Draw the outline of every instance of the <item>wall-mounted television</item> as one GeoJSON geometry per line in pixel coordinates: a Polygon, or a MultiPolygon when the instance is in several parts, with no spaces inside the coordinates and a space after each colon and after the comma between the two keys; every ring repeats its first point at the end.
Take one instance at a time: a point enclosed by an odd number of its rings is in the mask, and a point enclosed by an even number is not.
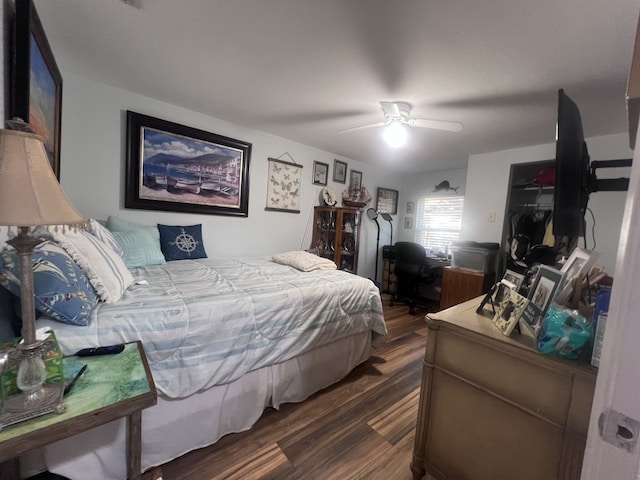
{"type": "Polygon", "coordinates": [[[558,113],[556,129],[556,166],[554,196],[553,231],[554,236],[582,237],[585,233],[585,216],[590,194],[599,191],[627,191],[629,178],[603,179],[599,180],[596,175],[597,168],[624,167],[631,166],[632,159],[627,159],[596,161],[590,161],[587,145],[584,139],[582,123],[580,112],[575,102],[560,89],[558,93],[558,113]]]}
{"type": "Polygon", "coordinates": [[[558,113],[556,129],[556,171],[554,195],[554,205],[553,232],[555,236],[584,236],[585,226],[584,218],[589,198],[589,174],[590,160],[586,143],[584,139],[583,130],[580,112],[576,104],[560,89],[558,93],[558,113]]]}

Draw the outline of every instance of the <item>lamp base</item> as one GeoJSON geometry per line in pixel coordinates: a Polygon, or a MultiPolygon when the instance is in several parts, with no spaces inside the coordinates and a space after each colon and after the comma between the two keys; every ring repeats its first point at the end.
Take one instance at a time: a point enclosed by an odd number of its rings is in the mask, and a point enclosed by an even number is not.
{"type": "Polygon", "coordinates": [[[0,430],[7,426],[49,413],[64,413],[66,407],[63,402],[64,387],[64,383],[58,384],[45,384],[39,389],[34,392],[30,393],[23,392],[6,398],[0,412],[0,430]]]}

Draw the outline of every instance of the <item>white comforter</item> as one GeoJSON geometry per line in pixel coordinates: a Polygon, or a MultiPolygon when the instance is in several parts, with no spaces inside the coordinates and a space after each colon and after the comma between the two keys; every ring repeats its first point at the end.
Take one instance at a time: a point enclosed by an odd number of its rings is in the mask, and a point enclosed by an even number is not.
{"type": "Polygon", "coordinates": [[[53,329],[64,353],[70,355],[81,348],[141,340],[147,355],[156,386],[160,392],[171,398],[185,397],[210,386],[232,382],[251,370],[287,360],[313,348],[356,333],[372,331],[374,344],[387,334],[378,290],[370,280],[338,270],[302,272],[289,266],[277,264],[266,258],[241,259],[212,259],[173,261],[165,264],[131,270],[136,281],[117,304],[100,304],[94,312],[89,326],[84,327],[61,324],[45,318],[38,320],[38,327],[49,326],[53,329]]]}

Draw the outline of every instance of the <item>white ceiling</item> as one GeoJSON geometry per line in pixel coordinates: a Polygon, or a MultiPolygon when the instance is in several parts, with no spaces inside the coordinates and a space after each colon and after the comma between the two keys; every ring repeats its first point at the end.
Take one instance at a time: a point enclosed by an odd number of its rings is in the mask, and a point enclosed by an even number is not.
{"type": "Polygon", "coordinates": [[[142,6],[141,10],[116,0],[34,0],[62,74],[68,71],[94,80],[335,153],[338,158],[346,157],[407,172],[465,168],[468,155],[554,142],[558,88],[563,88],[581,108],[586,137],[626,131],[625,93],[639,9],[635,0],[144,0],[132,0],[142,6]],[[379,104],[379,100],[410,102],[416,117],[463,122],[462,134],[411,128],[409,147],[392,151],[381,139],[381,127],[340,134],[339,130],[384,120],[379,104]]]}

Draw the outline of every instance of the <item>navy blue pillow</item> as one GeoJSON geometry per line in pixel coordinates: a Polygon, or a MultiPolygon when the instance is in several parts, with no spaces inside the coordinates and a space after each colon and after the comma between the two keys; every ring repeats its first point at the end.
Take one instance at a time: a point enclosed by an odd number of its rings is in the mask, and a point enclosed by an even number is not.
{"type": "Polygon", "coordinates": [[[172,226],[157,224],[160,235],[160,239],[161,249],[167,261],[188,259],[207,258],[202,239],[201,224],[186,226],[172,226]]]}

